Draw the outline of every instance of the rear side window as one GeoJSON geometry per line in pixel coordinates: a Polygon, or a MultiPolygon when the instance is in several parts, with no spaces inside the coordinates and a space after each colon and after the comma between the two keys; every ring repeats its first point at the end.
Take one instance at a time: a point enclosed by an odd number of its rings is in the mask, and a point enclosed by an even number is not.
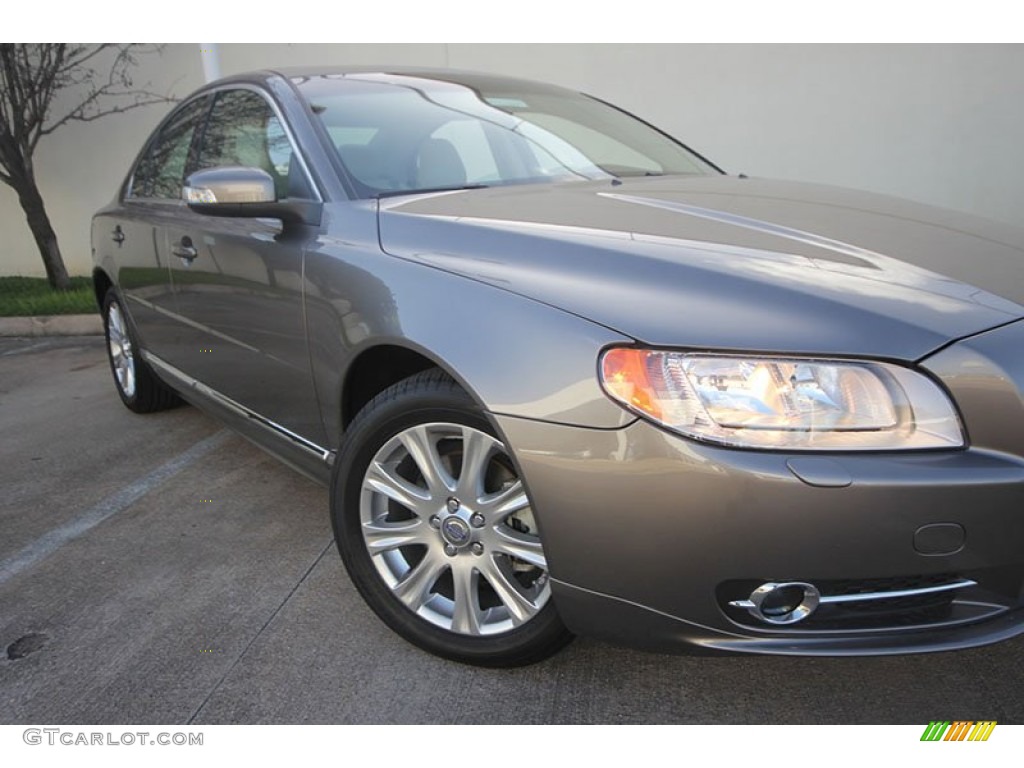
{"type": "Polygon", "coordinates": [[[193,139],[209,101],[204,97],[188,103],[165,124],[135,169],[126,197],[180,200],[185,173],[188,168],[193,139]]]}

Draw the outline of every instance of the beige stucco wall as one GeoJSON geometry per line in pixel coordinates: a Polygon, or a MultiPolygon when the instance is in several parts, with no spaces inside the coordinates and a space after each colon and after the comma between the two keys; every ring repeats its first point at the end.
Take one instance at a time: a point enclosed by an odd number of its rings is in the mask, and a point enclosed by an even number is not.
{"type": "MultiPolygon", "coordinates": [[[[383,63],[450,67],[498,72],[549,81],[581,89],[624,106],[676,135],[730,171],[864,188],[1015,222],[1024,214],[1024,46],[971,46],[509,45],[355,45],[351,44],[219,45],[222,74],[257,68],[316,63],[383,63]]],[[[88,228],[90,214],[110,198],[138,148],[165,110],[149,108],[90,124],[71,126],[43,142],[37,156],[38,175],[71,272],[86,273],[89,267],[88,228]]],[[[41,264],[12,191],[0,186],[0,232],[4,233],[0,274],[42,274],[41,264]]],[[[170,45],[159,61],[150,61],[138,75],[160,87],[176,82],[175,91],[182,96],[203,81],[199,46],[170,45]]]]}

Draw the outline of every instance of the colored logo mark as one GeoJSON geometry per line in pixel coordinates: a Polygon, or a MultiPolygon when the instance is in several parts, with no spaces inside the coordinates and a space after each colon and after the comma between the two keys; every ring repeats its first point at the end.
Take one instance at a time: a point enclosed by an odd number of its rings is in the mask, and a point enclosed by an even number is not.
{"type": "Polygon", "coordinates": [[[931,721],[926,728],[920,740],[925,741],[987,741],[998,722],[995,721],[931,721]]]}

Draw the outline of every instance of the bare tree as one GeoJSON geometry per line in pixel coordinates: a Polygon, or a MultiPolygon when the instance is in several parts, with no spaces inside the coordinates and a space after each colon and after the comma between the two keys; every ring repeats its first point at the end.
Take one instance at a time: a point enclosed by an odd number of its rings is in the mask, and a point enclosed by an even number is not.
{"type": "Polygon", "coordinates": [[[63,44],[0,44],[0,180],[15,190],[43,260],[50,286],[65,291],[71,283],[35,177],[33,159],[40,140],[70,122],[87,122],[142,106],[169,101],[173,98],[133,84],[132,72],[140,56],[157,53],[160,46],[103,44],[91,45],[63,44]]]}

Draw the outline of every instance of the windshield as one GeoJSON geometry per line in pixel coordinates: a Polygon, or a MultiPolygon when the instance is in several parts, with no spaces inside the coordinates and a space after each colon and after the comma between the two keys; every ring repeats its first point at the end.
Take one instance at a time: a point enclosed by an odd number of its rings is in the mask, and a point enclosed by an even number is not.
{"type": "Polygon", "coordinates": [[[295,82],[324,126],[360,198],[442,189],[673,174],[706,175],[718,170],[661,132],[617,109],[592,98],[563,89],[481,77],[472,86],[418,77],[365,74],[304,77],[295,82]]]}

